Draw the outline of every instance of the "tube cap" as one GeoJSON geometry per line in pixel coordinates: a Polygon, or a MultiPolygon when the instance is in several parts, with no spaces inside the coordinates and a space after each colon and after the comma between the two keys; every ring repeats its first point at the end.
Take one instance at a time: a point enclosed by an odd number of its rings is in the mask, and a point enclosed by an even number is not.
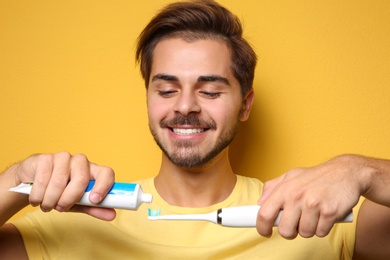
{"type": "Polygon", "coordinates": [[[153,202],[152,201],[152,194],[145,193],[143,194],[142,195],[142,202],[149,203],[153,202]]]}

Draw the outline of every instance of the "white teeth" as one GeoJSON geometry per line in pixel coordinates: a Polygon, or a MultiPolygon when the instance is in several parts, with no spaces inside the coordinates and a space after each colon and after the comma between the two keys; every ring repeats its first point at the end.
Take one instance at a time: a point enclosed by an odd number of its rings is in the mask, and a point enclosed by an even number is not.
{"type": "Polygon", "coordinates": [[[201,133],[205,130],[203,129],[198,128],[192,129],[187,129],[177,128],[173,128],[173,132],[177,134],[183,135],[187,135],[201,133]]]}

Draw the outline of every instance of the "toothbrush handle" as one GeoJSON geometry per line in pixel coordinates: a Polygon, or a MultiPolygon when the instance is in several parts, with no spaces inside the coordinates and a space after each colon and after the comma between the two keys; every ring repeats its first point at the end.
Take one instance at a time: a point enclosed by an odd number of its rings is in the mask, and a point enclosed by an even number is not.
{"type": "MultiPolygon", "coordinates": [[[[226,208],[221,209],[221,212],[219,216],[221,220],[221,225],[231,227],[256,227],[257,214],[260,208],[260,205],[252,205],[250,206],[241,206],[226,208]]],[[[345,218],[341,219],[338,223],[347,222],[353,222],[353,215],[351,211],[345,218]]],[[[283,211],[281,210],[278,215],[274,223],[274,226],[278,226],[281,216],[283,211]]]]}

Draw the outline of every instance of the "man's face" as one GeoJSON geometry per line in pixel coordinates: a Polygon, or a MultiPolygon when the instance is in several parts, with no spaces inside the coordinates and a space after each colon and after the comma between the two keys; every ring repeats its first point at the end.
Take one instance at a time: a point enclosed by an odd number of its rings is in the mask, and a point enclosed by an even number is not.
{"type": "MultiPolygon", "coordinates": [[[[157,44],[154,53],[149,85],[147,92],[147,99],[149,122],[149,127],[156,142],[170,160],[177,165],[190,168],[201,166],[208,162],[226,148],[234,138],[239,120],[246,120],[250,111],[242,111],[243,105],[239,83],[231,71],[231,54],[225,43],[215,40],[199,40],[188,42],[178,38],[163,40],[157,44]]],[[[253,97],[254,93],[250,92],[251,102],[253,97]]]]}

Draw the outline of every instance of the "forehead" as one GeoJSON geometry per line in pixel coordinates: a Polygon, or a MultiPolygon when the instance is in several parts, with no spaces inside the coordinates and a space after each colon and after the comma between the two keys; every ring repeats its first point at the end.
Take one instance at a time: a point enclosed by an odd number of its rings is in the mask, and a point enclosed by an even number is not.
{"type": "Polygon", "coordinates": [[[188,41],[181,38],[170,38],[160,41],[156,46],[154,52],[152,61],[151,76],[156,73],[185,74],[192,73],[221,74],[225,76],[232,74],[231,65],[231,51],[223,40],[213,39],[200,39],[188,41]]]}

